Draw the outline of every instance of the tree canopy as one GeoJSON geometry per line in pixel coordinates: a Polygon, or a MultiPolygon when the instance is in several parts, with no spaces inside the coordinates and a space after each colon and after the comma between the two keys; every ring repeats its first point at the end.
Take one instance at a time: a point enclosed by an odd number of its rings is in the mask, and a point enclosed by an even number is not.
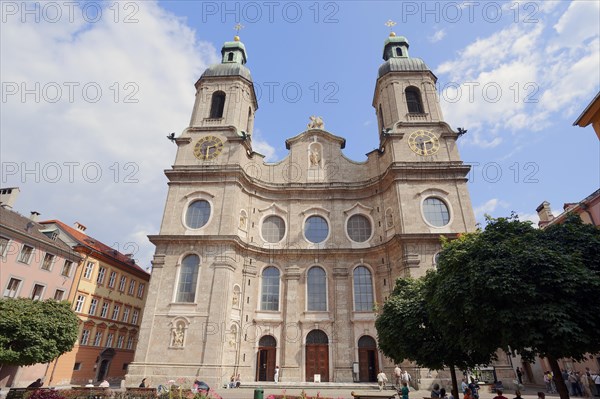
{"type": "Polygon", "coordinates": [[[54,300],[38,301],[25,298],[5,298],[0,300],[0,352],[0,363],[23,366],[39,363],[47,363],[73,348],[78,335],[78,319],[67,301],[59,302],[54,300]]]}
{"type": "Polygon", "coordinates": [[[566,389],[562,383],[557,360],[564,357],[583,359],[586,354],[600,352],[600,342],[597,338],[600,330],[600,249],[600,229],[592,225],[583,224],[578,217],[568,218],[564,223],[553,225],[545,229],[534,229],[529,222],[519,221],[515,215],[508,218],[488,219],[485,230],[462,235],[455,240],[444,242],[437,269],[418,281],[399,279],[393,293],[384,306],[376,324],[381,349],[389,357],[398,362],[405,358],[429,368],[438,368],[442,364],[462,367],[488,363],[499,349],[519,352],[523,358],[531,360],[537,355],[548,358],[559,381],[559,391],[563,399],[567,397],[566,389]]]}

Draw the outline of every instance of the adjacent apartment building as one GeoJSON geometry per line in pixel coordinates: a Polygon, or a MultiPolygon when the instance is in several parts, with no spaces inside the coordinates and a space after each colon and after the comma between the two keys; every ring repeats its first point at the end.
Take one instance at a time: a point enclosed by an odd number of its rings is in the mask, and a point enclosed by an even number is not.
{"type": "Polygon", "coordinates": [[[106,379],[112,384],[119,384],[126,374],[129,363],[133,361],[137,340],[142,311],[144,307],[150,274],[136,264],[131,254],[127,255],[85,234],[86,227],[79,223],[72,227],[58,220],[50,220],[41,223],[46,229],[56,231],[61,240],[74,250],[82,259],[74,277],[74,287],[69,297],[80,320],[79,338],[72,351],[64,354],[49,366],[46,376],[46,385],[85,384],[91,381],[95,383],[106,379]]]}
{"type": "MultiPolygon", "coordinates": [[[[0,194],[2,205],[0,209],[0,288],[4,298],[26,297],[36,300],[54,299],[59,300],[68,300],[75,275],[75,270],[82,257],[58,237],[58,231],[50,226],[42,225],[35,220],[40,214],[32,211],[30,218],[14,212],[11,208],[19,192],[19,188],[2,188],[0,194]]],[[[36,379],[44,376],[48,368],[48,364],[37,364],[32,366],[23,367],[0,365],[0,387],[12,386],[17,387],[26,386],[36,379]]]]}

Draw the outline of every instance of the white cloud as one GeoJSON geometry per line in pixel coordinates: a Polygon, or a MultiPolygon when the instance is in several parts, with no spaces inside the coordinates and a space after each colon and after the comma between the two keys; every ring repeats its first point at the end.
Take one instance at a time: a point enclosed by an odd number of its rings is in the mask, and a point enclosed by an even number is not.
{"type": "Polygon", "coordinates": [[[506,208],[507,204],[503,201],[496,198],[492,198],[483,204],[479,206],[474,208],[474,211],[476,219],[480,219],[486,214],[490,214],[494,212],[498,207],[506,208]]]}
{"type": "Polygon", "coordinates": [[[22,23],[19,16],[8,17],[2,29],[0,67],[3,86],[1,152],[3,167],[17,167],[15,174],[2,172],[2,186],[21,186],[21,194],[15,209],[40,209],[43,218],[59,218],[69,225],[77,219],[87,226],[89,234],[118,249],[134,239],[139,247],[141,265],[146,268],[153,248],[144,235],[158,232],[167,189],[163,171],[173,161],[176,147],[164,137],[170,132],[181,132],[191,113],[195,90],[193,84],[205,67],[217,60],[217,52],[211,44],[196,41],[194,32],[179,19],[163,10],[153,1],[137,2],[136,23],[114,22],[112,13],[104,8],[105,17],[94,23],[84,22],[80,9],[72,23],[67,17],[68,10],[62,10],[65,17],[54,23],[29,21],[22,23]],[[19,91],[9,96],[6,88],[19,91]],[[22,88],[34,91],[23,96],[22,88]],[[138,225],[139,220],[146,220],[143,226],[138,225]],[[71,99],[68,87],[73,87],[71,99]]]}
{"type": "Polygon", "coordinates": [[[444,29],[442,27],[442,29],[435,31],[435,33],[431,36],[428,38],[430,42],[435,43],[443,39],[446,35],[446,33],[444,29]]]}
{"type": "Polygon", "coordinates": [[[276,152],[275,148],[271,145],[262,137],[262,133],[259,129],[255,129],[252,138],[252,144],[253,150],[265,156],[265,161],[270,162],[274,161],[275,159],[276,152]]]}
{"type": "Polygon", "coordinates": [[[600,0],[589,0],[585,1],[572,1],[567,10],[560,18],[557,23],[553,26],[556,32],[560,34],[559,38],[565,41],[561,44],[567,46],[579,45],[587,39],[598,36],[598,28],[599,30],[598,20],[600,13],[600,0]]]}

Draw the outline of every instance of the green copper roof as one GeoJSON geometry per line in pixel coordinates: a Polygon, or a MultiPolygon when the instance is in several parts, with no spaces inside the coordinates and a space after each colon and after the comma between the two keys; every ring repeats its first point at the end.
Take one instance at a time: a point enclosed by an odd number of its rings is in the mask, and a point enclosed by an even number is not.
{"type": "Polygon", "coordinates": [[[251,74],[248,68],[241,64],[237,63],[226,63],[224,64],[216,64],[211,66],[205,70],[201,77],[213,77],[236,76],[240,76],[252,82],[251,74]]]}
{"type": "Polygon", "coordinates": [[[419,58],[390,58],[380,66],[378,73],[378,78],[379,78],[390,72],[407,71],[428,71],[429,69],[423,60],[419,58]]]}
{"type": "Polygon", "coordinates": [[[223,56],[227,51],[234,50],[240,50],[243,52],[244,56],[244,60],[245,62],[247,58],[247,54],[246,49],[244,45],[241,41],[228,41],[230,42],[225,42],[222,48],[221,53],[223,56]]]}

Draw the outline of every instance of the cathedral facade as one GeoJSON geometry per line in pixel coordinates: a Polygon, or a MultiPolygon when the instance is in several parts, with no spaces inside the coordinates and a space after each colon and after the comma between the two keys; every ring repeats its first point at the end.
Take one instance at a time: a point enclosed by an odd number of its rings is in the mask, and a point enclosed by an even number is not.
{"type": "Polygon", "coordinates": [[[441,250],[440,236],[452,237],[475,229],[475,220],[467,188],[468,166],[461,161],[457,145],[458,134],[444,121],[435,88],[436,77],[421,59],[409,57],[407,38],[392,34],[385,41],[373,101],[378,121],[379,148],[368,153],[366,162],[354,162],[343,155],[345,139],[326,130],[321,118],[312,117],[306,130],[286,140],[287,158],[271,164],[251,148],[254,117],[258,107],[244,45],[238,37],[222,46],[222,63],[209,67],[196,83],[196,97],[190,124],[175,141],[178,147],[175,163],[167,172],[169,188],[160,233],[149,238],[156,247],[149,290],[134,363],[129,365],[128,384],[133,384],[150,375],[155,385],[174,378],[201,379],[217,386],[239,372],[243,381],[273,381],[277,367],[280,381],[375,381],[378,368],[390,372],[393,366],[378,350],[374,324],[378,310],[392,290],[397,276],[422,276],[436,265],[436,254],[441,250]]]}

